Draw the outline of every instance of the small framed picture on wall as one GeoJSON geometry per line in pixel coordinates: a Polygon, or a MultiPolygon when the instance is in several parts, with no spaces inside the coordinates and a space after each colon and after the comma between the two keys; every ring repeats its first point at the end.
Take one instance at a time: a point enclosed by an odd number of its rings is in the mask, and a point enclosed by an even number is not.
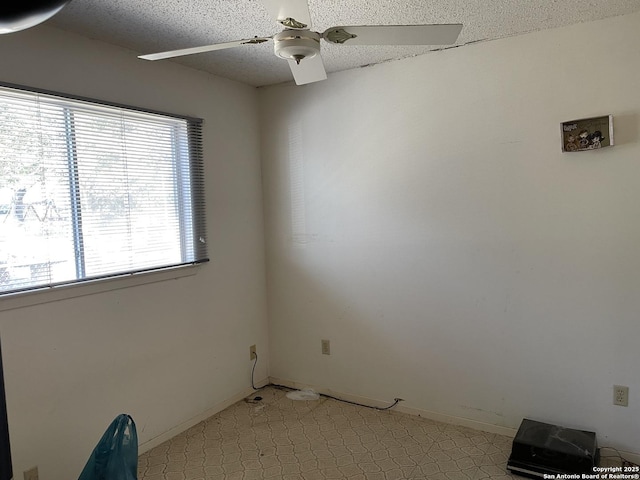
{"type": "Polygon", "coordinates": [[[562,147],[562,152],[572,152],[593,150],[614,145],[613,128],[613,115],[604,116],[570,121],[561,123],[562,147]]]}

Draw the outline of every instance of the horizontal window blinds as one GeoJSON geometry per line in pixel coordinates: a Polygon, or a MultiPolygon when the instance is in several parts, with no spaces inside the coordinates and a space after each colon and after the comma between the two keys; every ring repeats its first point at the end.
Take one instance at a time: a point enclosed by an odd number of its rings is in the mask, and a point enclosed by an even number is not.
{"type": "Polygon", "coordinates": [[[204,217],[204,193],[201,122],[197,120],[153,113],[0,86],[0,292],[11,292],[205,261],[207,257],[204,217]]]}

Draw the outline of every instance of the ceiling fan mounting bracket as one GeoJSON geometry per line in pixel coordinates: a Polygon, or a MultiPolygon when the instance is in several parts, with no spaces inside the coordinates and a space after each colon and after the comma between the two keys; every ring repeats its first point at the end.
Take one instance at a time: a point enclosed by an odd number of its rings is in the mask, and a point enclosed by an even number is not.
{"type": "Polygon", "coordinates": [[[263,43],[269,41],[267,40],[269,39],[256,37],[252,39],[244,42],[241,44],[258,44],[263,43]]]}
{"type": "Polygon", "coordinates": [[[289,17],[286,18],[282,20],[279,20],[279,23],[286,27],[294,29],[305,29],[309,26],[308,25],[298,21],[293,18],[289,17]]]}
{"type": "Polygon", "coordinates": [[[320,40],[321,36],[318,33],[306,30],[285,30],[274,36],[274,50],[276,55],[287,60],[293,60],[297,63],[306,58],[311,58],[319,54],[320,50],[320,40]]]}
{"type": "Polygon", "coordinates": [[[357,37],[357,35],[347,32],[344,28],[340,27],[335,27],[328,30],[324,33],[324,38],[331,43],[342,44],[349,40],[357,37]]]}

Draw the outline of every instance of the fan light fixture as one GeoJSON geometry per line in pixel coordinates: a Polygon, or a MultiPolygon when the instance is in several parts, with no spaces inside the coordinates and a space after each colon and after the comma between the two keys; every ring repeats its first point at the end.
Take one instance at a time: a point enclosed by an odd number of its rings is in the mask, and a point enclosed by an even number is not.
{"type": "Polygon", "coordinates": [[[70,0],[33,0],[26,2],[23,0],[11,0],[0,7],[0,34],[12,33],[35,26],[47,20],[59,12],[70,0]]]}
{"type": "Polygon", "coordinates": [[[320,50],[320,34],[310,31],[284,30],[273,37],[274,39],[274,50],[276,55],[281,58],[288,60],[294,60],[298,65],[302,59],[308,59],[312,58],[318,54],[320,50]]]}

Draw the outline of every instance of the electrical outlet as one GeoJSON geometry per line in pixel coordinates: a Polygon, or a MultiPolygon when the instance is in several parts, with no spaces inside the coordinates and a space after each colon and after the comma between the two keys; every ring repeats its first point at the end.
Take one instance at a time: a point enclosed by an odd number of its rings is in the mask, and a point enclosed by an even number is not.
{"type": "Polygon", "coordinates": [[[24,480],[38,480],[38,470],[37,466],[34,467],[26,471],[24,471],[24,480]]]}
{"type": "Polygon", "coordinates": [[[255,344],[250,346],[250,360],[254,360],[257,356],[256,351],[256,346],[255,344]]]}
{"type": "Polygon", "coordinates": [[[323,355],[330,355],[330,341],[326,339],[322,339],[324,340],[321,340],[321,350],[323,355]]]}
{"type": "Polygon", "coordinates": [[[616,405],[628,407],[629,388],[626,386],[614,385],[613,390],[614,388],[614,399],[613,404],[616,405]]]}

